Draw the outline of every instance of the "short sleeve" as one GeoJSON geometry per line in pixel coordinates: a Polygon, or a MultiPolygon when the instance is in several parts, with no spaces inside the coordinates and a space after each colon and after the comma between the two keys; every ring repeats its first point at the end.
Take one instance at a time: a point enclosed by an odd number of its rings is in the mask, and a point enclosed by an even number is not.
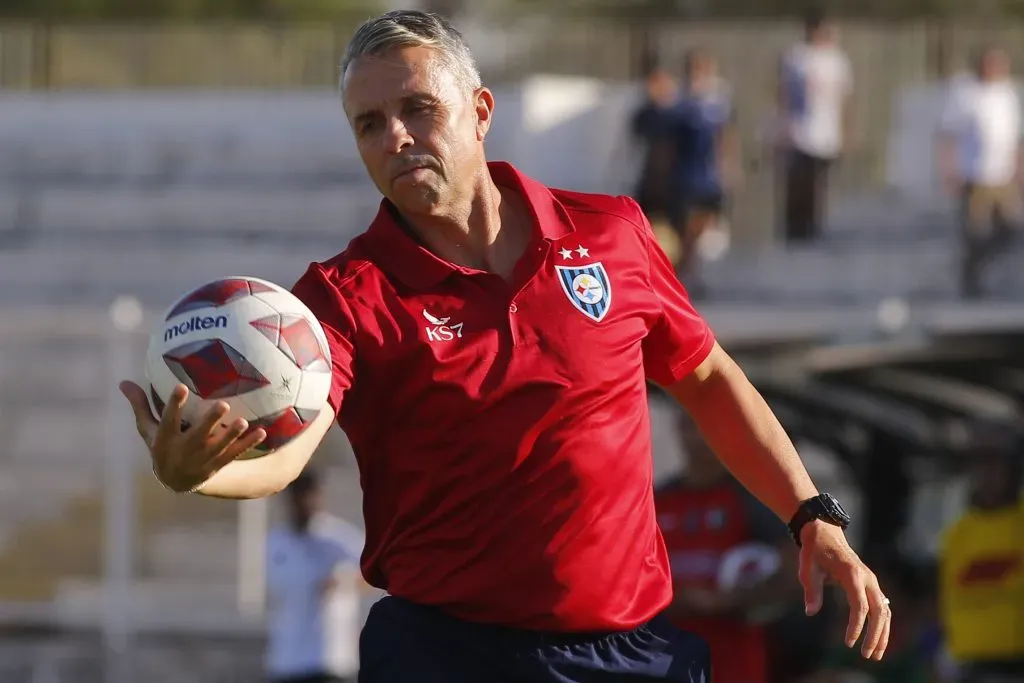
{"type": "Polygon", "coordinates": [[[344,393],[353,386],[354,348],[352,341],[355,325],[349,306],[322,266],[314,263],[292,288],[292,293],[300,299],[312,312],[320,322],[328,341],[332,364],[332,382],[328,401],[336,414],[340,413],[344,393]]]}
{"type": "Polygon", "coordinates": [[[645,372],[648,379],[662,386],[668,386],[681,380],[705,360],[714,346],[715,338],[709,326],[694,308],[669,259],[655,239],[649,222],[634,200],[629,199],[642,231],[642,235],[648,255],[649,283],[652,295],[659,309],[659,313],[648,328],[643,344],[643,355],[645,372]]]}

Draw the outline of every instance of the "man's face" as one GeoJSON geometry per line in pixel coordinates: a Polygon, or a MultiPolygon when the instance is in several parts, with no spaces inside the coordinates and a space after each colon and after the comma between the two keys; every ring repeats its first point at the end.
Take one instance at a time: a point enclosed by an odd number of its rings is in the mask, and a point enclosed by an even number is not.
{"type": "Polygon", "coordinates": [[[323,508],[323,499],[322,494],[319,488],[313,488],[303,492],[295,497],[294,501],[293,514],[296,521],[303,523],[307,522],[318,514],[323,508]]]}
{"type": "Polygon", "coordinates": [[[363,162],[378,189],[399,208],[416,213],[430,213],[457,194],[483,163],[483,140],[489,126],[494,99],[484,87],[470,92],[437,51],[422,46],[392,50],[384,55],[359,58],[349,65],[342,84],[343,103],[363,162]]]}
{"type": "Polygon", "coordinates": [[[830,45],[836,43],[838,39],[838,26],[832,21],[827,20],[820,23],[811,33],[813,43],[821,45],[830,45]]]}
{"type": "Polygon", "coordinates": [[[695,55],[691,64],[690,79],[692,83],[703,83],[713,80],[717,74],[717,65],[714,59],[710,55],[704,54],[695,55]]]}
{"type": "Polygon", "coordinates": [[[981,62],[981,77],[986,80],[1001,80],[1007,78],[1010,71],[1010,67],[1008,55],[1004,51],[997,49],[993,49],[986,52],[983,56],[981,62]]]}
{"type": "Polygon", "coordinates": [[[647,94],[650,100],[658,104],[665,104],[671,100],[675,95],[676,91],[676,83],[670,73],[662,69],[658,69],[648,76],[646,84],[647,94]]]}

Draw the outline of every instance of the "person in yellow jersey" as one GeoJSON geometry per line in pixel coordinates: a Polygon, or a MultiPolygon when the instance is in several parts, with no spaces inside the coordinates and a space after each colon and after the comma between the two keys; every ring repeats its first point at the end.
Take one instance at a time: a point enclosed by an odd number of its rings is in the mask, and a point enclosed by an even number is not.
{"type": "Polygon", "coordinates": [[[1018,440],[999,429],[988,425],[979,435],[979,440],[969,455],[969,506],[962,516],[946,530],[940,555],[940,590],[941,614],[948,652],[959,668],[962,683],[1024,683],[1024,502],[1021,495],[1024,455],[1018,440]]]}

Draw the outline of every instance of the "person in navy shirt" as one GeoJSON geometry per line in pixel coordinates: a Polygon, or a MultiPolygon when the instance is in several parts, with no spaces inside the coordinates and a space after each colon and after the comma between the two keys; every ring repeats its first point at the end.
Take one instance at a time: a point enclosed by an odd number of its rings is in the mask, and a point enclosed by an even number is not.
{"type": "Polygon", "coordinates": [[[679,272],[687,282],[692,296],[700,288],[700,283],[695,281],[696,247],[701,235],[721,222],[727,192],[735,183],[738,173],[738,146],[730,94],[724,82],[718,75],[716,60],[712,54],[702,49],[693,49],[686,55],[684,89],[670,117],[669,134],[674,152],[671,164],[670,176],[674,200],[673,219],[682,244],[679,272]]]}
{"type": "Polygon", "coordinates": [[[665,148],[669,143],[666,133],[672,110],[679,103],[679,88],[675,78],[652,57],[648,57],[648,62],[645,66],[645,78],[644,83],[645,99],[633,113],[630,122],[630,132],[634,140],[642,150],[643,155],[633,196],[649,219],[654,222],[668,215],[666,184],[667,175],[661,165],[669,156],[665,148]]]}

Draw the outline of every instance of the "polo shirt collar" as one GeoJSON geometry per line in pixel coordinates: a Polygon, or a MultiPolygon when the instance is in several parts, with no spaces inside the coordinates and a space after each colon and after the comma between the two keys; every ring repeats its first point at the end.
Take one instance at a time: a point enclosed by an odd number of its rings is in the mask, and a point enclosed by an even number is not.
{"type": "MultiPolygon", "coordinates": [[[[434,255],[401,225],[401,216],[389,200],[383,199],[376,217],[365,235],[367,249],[378,265],[411,288],[422,290],[438,284],[454,272],[465,270],[434,255]]],[[[489,162],[488,168],[496,184],[518,190],[533,219],[535,234],[546,240],[553,241],[572,233],[575,229],[567,211],[546,186],[524,175],[507,162],[489,162]]]]}

